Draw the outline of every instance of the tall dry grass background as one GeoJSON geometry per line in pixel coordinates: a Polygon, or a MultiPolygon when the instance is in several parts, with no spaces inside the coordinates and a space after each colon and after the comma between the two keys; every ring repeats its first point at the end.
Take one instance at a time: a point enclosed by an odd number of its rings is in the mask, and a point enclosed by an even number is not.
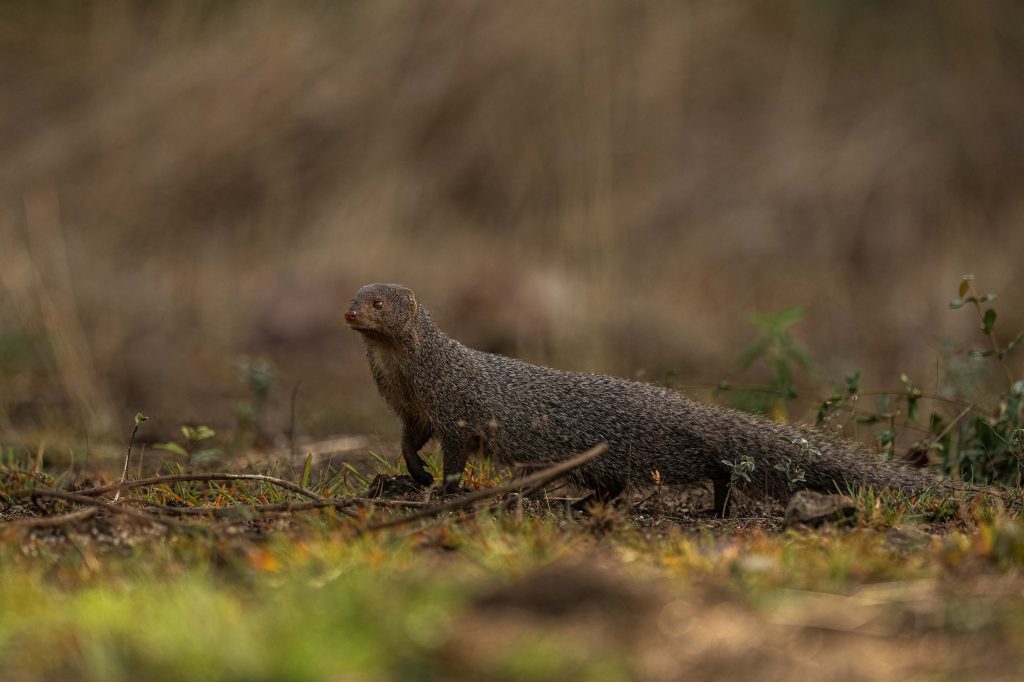
{"type": "Polygon", "coordinates": [[[137,409],[153,416],[157,430],[190,420],[228,426],[246,389],[239,379],[239,357],[266,357],[277,377],[267,421],[281,429],[291,388],[301,380],[299,428],[318,434],[390,425],[363,363],[361,342],[341,325],[341,312],[359,284],[387,279],[412,286],[452,335],[472,345],[568,368],[656,378],[673,371],[684,383],[734,376],[737,355],[753,334],[748,314],[804,304],[808,314],[794,332],[819,362],[815,382],[861,367],[868,385],[893,385],[902,370],[927,387],[946,369],[947,337],[964,344],[976,332],[977,320],[946,307],[963,272],[977,272],[982,289],[1001,292],[999,328],[1024,327],[1024,6],[1014,0],[880,2],[864,0],[589,2],[180,2],[27,0],[0,4],[0,427],[8,436],[57,427],[117,437],[137,409]]]}

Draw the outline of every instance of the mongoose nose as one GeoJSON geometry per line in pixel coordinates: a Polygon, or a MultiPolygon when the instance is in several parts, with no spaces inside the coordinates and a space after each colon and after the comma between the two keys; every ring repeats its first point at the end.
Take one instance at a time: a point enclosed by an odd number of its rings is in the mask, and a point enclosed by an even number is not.
{"type": "Polygon", "coordinates": [[[354,321],[356,317],[356,313],[351,310],[347,310],[349,311],[346,311],[344,316],[347,321],[354,321]]]}

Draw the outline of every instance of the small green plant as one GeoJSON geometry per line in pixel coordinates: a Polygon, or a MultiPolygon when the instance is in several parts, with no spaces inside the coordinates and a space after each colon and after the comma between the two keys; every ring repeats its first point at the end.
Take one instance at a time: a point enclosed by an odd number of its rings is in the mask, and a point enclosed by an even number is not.
{"type": "Polygon", "coordinates": [[[781,462],[775,465],[774,469],[779,471],[785,474],[787,478],[787,483],[789,491],[793,491],[806,482],[805,471],[801,468],[793,463],[791,459],[787,457],[781,462]]]}
{"type": "Polygon", "coordinates": [[[996,336],[995,327],[998,314],[991,302],[997,298],[996,294],[989,293],[978,297],[974,291],[972,283],[974,279],[974,274],[966,274],[962,278],[959,288],[959,297],[949,303],[950,309],[958,309],[968,304],[973,305],[979,317],[981,331],[989,340],[991,348],[986,350],[972,348],[967,351],[971,357],[986,358],[995,358],[1000,364],[1009,384],[1013,384],[1013,378],[1007,365],[1003,361],[1006,355],[1024,340],[1024,331],[1020,332],[1006,346],[1001,346],[996,336]]]}
{"type": "Polygon", "coordinates": [[[746,370],[759,361],[768,366],[771,376],[767,390],[751,391],[737,390],[734,395],[734,406],[749,411],[767,414],[779,419],[786,418],[786,404],[798,396],[794,381],[795,369],[809,370],[811,366],[810,356],[791,336],[791,327],[804,318],[803,307],[791,307],[772,315],[756,313],[749,318],[759,331],[754,340],[743,352],[738,361],[741,368],[746,370]]]}
{"type": "Polygon", "coordinates": [[[263,421],[266,405],[276,381],[276,375],[270,362],[266,358],[242,356],[238,361],[239,375],[248,392],[248,396],[234,404],[240,434],[248,434],[253,439],[259,441],[264,435],[263,421]]]}
{"type": "Polygon", "coordinates": [[[858,371],[848,374],[844,377],[845,389],[845,393],[840,393],[839,389],[833,389],[829,397],[822,401],[817,411],[816,418],[816,425],[821,426],[827,423],[839,410],[848,400],[856,401],[858,397],[861,373],[858,371]]]}
{"type": "Polygon", "coordinates": [[[998,314],[992,303],[996,298],[995,294],[977,295],[973,288],[974,275],[963,275],[958,291],[959,297],[950,302],[950,309],[958,309],[970,304],[976,309],[980,322],[980,330],[988,338],[990,349],[968,348],[967,355],[971,358],[992,360],[998,363],[1009,387],[1000,395],[996,410],[987,414],[980,411],[962,423],[956,447],[945,450],[944,467],[958,471],[964,479],[974,481],[1012,483],[1019,487],[1024,473],[1024,413],[1024,379],[1015,379],[1006,360],[1007,355],[1024,341],[1024,332],[1020,332],[1005,346],[999,343],[995,330],[998,314]]]}
{"type": "Polygon", "coordinates": [[[740,459],[732,462],[725,460],[720,461],[730,470],[730,478],[723,506],[726,510],[728,507],[728,501],[732,490],[735,485],[741,482],[751,483],[751,474],[755,471],[756,467],[754,458],[748,455],[742,455],[740,459]]]}
{"type": "MultiPolygon", "coordinates": [[[[140,426],[144,422],[150,419],[140,412],[134,416],[134,427],[128,443],[123,470],[121,476],[120,483],[123,484],[127,477],[127,472],[132,448],[140,426]]],[[[114,498],[115,503],[119,499],[121,491],[119,487],[114,498]]]]}
{"type": "MultiPolygon", "coordinates": [[[[849,415],[843,429],[856,425],[873,425],[876,429],[869,437],[883,457],[896,457],[901,436],[908,431],[923,434],[907,449],[907,456],[919,464],[938,463],[943,471],[977,483],[1007,483],[1019,486],[1024,478],[1024,378],[1018,378],[1007,358],[1024,342],[1024,332],[1017,333],[1009,343],[1001,344],[996,334],[997,311],[994,305],[996,294],[977,295],[973,287],[974,275],[964,275],[959,284],[958,297],[949,303],[951,310],[971,305],[978,315],[980,331],[988,341],[988,348],[969,347],[959,352],[951,341],[946,346],[963,360],[957,360],[958,373],[947,374],[947,385],[940,385],[933,394],[924,392],[907,373],[900,373],[901,390],[861,391],[861,372],[850,373],[817,405],[816,424],[823,427],[842,413],[849,415]],[[959,377],[968,376],[973,387],[990,385],[992,377],[990,362],[997,365],[1006,382],[1004,387],[981,391],[997,398],[982,406],[960,395],[959,377]],[[932,406],[925,425],[921,423],[924,404],[932,406]],[[863,398],[874,397],[872,408],[862,409],[863,398]]],[[[731,392],[734,407],[784,418],[787,403],[799,397],[792,380],[795,368],[810,368],[810,358],[790,337],[790,327],[802,318],[802,308],[789,308],[774,316],[756,315],[752,321],[761,329],[756,339],[742,354],[738,363],[746,369],[759,360],[768,364],[773,374],[768,386],[737,387],[721,381],[715,392],[731,392]]]]}
{"type": "Polygon", "coordinates": [[[189,466],[214,461],[220,457],[221,452],[218,448],[208,447],[206,443],[217,434],[214,430],[204,425],[192,426],[184,425],[180,428],[184,438],[183,444],[172,442],[157,443],[153,447],[160,450],[166,451],[181,457],[185,465],[189,466]]]}

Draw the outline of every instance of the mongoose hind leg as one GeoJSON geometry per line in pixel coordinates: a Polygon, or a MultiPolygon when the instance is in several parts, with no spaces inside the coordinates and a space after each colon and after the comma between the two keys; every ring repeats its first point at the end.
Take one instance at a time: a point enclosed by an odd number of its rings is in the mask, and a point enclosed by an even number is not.
{"type": "Polygon", "coordinates": [[[458,491],[460,481],[470,454],[479,448],[479,438],[462,435],[446,434],[441,437],[441,442],[443,454],[443,490],[445,494],[458,491]]]}
{"type": "Polygon", "coordinates": [[[426,470],[424,461],[419,457],[418,452],[429,439],[432,434],[431,426],[415,420],[408,420],[403,424],[402,447],[402,455],[410,475],[418,484],[425,487],[433,484],[433,476],[426,470]]]}
{"type": "Polygon", "coordinates": [[[714,497],[713,504],[714,517],[725,518],[727,510],[726,508],[727,504],[730,481],[728,477],[718,477],[713,480],[714,497]]]}

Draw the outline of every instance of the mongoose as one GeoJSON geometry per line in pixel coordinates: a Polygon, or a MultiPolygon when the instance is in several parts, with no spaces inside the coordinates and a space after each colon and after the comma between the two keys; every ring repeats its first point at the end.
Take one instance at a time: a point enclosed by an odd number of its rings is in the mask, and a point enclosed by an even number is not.
{"type": "Polygon", "coordinates": [[[369,364],[380,393],[402,421],[402,455],[412,478],[425,487],[434,481],[417,453],[432,435],[439,439],[443,453],[444,490],[456,488],[470,453],[483,452],[503,462],[541,465],[560,461],[602,442],[607,444],[607,452],[571,473],[569,479],[606,500],[616,497],[628,482],[649,483],[655,475],[666,485],[713,482],[715,514],[724,515],[729,484],[785,500],[794,489],[804,488],[830,493],[852,486],[885,487],[918,493],[933,485],[929,476],[867,452],[851,441],[833,439],[812,428],[786,424],[722,407],[694,402],[668,389],[609,376],[563,371],[469,348],[443,334],[411,290],[396,284],[369,284],[360,289],[344,317],[365,341],[369,364]],[[754,461],[748,482],[732,473],[746,455],[754,461]]]}

